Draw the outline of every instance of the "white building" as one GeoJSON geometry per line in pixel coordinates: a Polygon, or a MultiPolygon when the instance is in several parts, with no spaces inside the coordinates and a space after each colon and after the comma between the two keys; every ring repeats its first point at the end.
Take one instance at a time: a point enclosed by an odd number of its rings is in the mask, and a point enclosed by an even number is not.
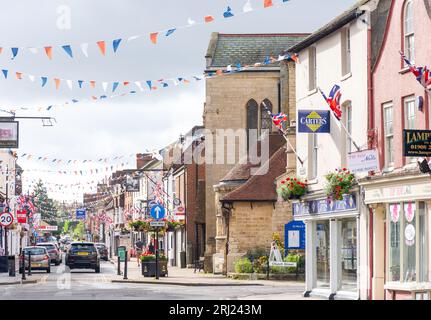
{"type": "MultiPolygon", "coordinates": [[[[336,169],[348,168],[347,157],[349,153],[358,151],[353,142],[362,150],[367,149],[368,67],[368,35],[370,15],[366,8],[372,1],[361,1],[353,7],[291,49],[291,52],[299,54],[299,62],[296,68],[297,123],[297,152],[303,163],[297,162],[297,174],[303,180],[308,179],[309,193],[299,202],[294,203],[293,212],[295,220],[303,220],[306,224],[306,295],[322,295],[332,299],[343,297],[354,299],[366,299],[368,274],[367,261],[367,217],[364,206],[357,188],[341,201],[329,201],[324,191],[326,180],[325,176],[336,169]],[[327,119],[330,123],[330,133],[313,133],[317,127],[311,126],[310,133],[301,133],[299,129],[308,114],[313,117],[312,111],[330,111],[329,106],[318,89],[321,88],[327,97],[335,84],[340,85],[342,95],[341,102],[343,115],[341,120],[346,129],[345,131],[331,111],[327,119]],[[302,114],[302,120],[299,116],[299,111],[307,111],[302,114]],[[353,141],[346,132],[350,133],[353,141]]],[[[356,176],[358,178],[368,175],[364,173],[356,176]]]]}

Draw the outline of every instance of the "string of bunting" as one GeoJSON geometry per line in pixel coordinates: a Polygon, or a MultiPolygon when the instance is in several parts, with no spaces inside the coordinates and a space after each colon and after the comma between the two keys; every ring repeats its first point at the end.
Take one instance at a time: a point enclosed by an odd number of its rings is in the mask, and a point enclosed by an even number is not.
{"type": "MultiPolygon", "coordinates": [[[[264,61],[255,63],[250,65],[243,65],[240,63],[228,65],[225,70],[222,68],[202,74],[190,76],[191,77],[181,77],[165,79],[138,81],[123,81],[122,83],[124,87],[128,89],[131,84],[134,84],[138,90],[133,90],[117,94],[108,95],[104,94],[99,96],[93,95],[89,98],[75,98],[58,105],[51,105],[44,107],[23,107],[4,109],[3,111],[14,113],[19,110],[24,111],[32,110],[39,111],[49,111],[57,107],[64,107],[82,102],[90,101],[92,102],[115,98],[145,92],[150,92],[158,90],[160,88],[169,88],[171,81],[175,87],[181,84],[186,85],[192,82],[198,82],[206,79],[228,75],[246,71],[250,71],[263,66],[266,66],[283,61],[293,61],[299,64],[299,59],[297,54],[292,54],[284,52],[276,57],[274,56],[267,56],[264,61]],[[148,89],[144,89],[142,83],[146,83],[148,89]]],[[[121,82],[120,81],[112,82],[112,94],[116,91],[121,82]]],[[[57,89],[58,89],[62,79],[55,78],[54,81],[57,89]]],[[[20,74],[18,79],[22,80],[23,73],[18,73],[20,74]]],[[[103,81],[102,83],[104,88],[108,86],[103,85],[110,82],[103,81]]],[[[66,80],[67,83],[71,83],[72,80],[66,80]]],[[[4,79],[8,79],[6,75],[4,79]]],[[[82,82],[79,86],[82,87],[82,82]]],[[[94,82],[94,87],[96,83],[94,82]]]]}
{"type": "MultiPolygon", "coordinates": [[[[151,43],[156,44],[159,42],[160,36],[164,36],[165,39],[171,38],[174,33],[179,30],[206,24],[216,21],[218,19],[226,19],[256,11],[253,7],[250,0],[247,0],[241,12],[236,13],[229,4],[220,16],[211,15],[207,15],[202,18],[201,22],[197,22],[189,17],[187,25],[172,27],[147,34],[139,34],[122,38],[118,38],[107,40],[101,40],[94,43],[88,42],[81,43],[77,45],[68,44],[58,45],[47,45],[31,47],[21,46],[0,47],[0,55],[4,52],[8,51],[11,55],[11,59],[13,60],[24,50],[28,50],[33,54],[37,54],[42,50],[49,60],[53,60],[55,50],[61,51],[71,59],[75,58],[77,51],[81,51],[83,55],[87,58],[89,57],[89,45],[91,44],[96,46],[102,56],[106,56],[108,50],[110,46],[114,55],[125,42],[124,39],[126,39],[126,43],[129,43],[140,38],[147,36],[151,43]],[[80,50],[76,50],[78,46],[80,50]]],[[[272,8],[270,7],[277,8],[291,0],[258,0],[263,2],[261,9],[272,8]],[[279,2],[275,4],[274,2],[279,2]]]]}

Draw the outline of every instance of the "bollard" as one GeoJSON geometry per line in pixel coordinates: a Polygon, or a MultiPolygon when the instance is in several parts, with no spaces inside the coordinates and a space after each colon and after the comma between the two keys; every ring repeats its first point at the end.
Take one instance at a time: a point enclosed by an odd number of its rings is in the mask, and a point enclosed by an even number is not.
{"type": "Polygon", "coordinates": [[[120,257],[118,254],[117,269],[117,275],[121,275],[121,271],[120,268],[121,268],[120,264],[121,262],[120,257]]]}
{"type": "Polygon", "coordinates": [[[31,251],[29,251],[28,254],[29,263],[28,264],[28,276],[31,276],[31,251]]]}
{"type": "Polygon", "coordinates": [[[25,271],[25,255],[24,251],[23,251],[20,257],[21,257],[21,265],[22,275],[21,279],[23,280],[26,280],[25,271]]]}
{"type": "Polygon", "coordinates": [[[270,278],[270,265],[269,258],[268,256],[267,265],[267,280],[271,279],[270,278]]]}
{"type": "Polygon", "coordinates": [[[127,273],[128,255],[126,250],[125,254],[125,258],[124,271],[124,275],[123,279],[125,280],[129,279],[127,277],[127,273]]]}

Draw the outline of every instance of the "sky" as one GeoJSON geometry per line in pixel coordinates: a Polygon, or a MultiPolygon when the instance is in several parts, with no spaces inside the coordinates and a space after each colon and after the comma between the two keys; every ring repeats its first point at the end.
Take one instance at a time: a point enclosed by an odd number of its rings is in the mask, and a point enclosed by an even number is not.
{"type": "MultiPolygon", "coordinates": [[[[205,68],[205,55],[212,32],[229,33],[301,33],[314,31],[351,6],[355,0],[292,0],[276,8],[262,9],[263,0],[249,0],[255,11],[240,15],[247,0],[182,0],[127,0],[117,1],[95,0],[2,0],[0,4],[0,47],[4,47],[0,59],[0,69],[9,69],[8,81],[0,73],[0,109],[8,110],[23,106],[30,107],[34,111],[18,111],[16,116],[47,116],[55,118],[54,127],[43,127],[41,120],[21,120],[18,155],[27,154],[35,155],[33,159],[22,158],[17,162],[25,169],[47,170],[56,172],[44,172],[28,171],[24,177],[30,182],[42,177],[57,198],[69,199],[71,189],[64,185],[61,191],[54,185],[59,183],[88,185],[104,176],[87,174],[74,176],[56,174],[58,170],[82,170],[83,164],[55,165],[35,161],[40,156],[56,159],[77,160],[123,157],[121,160],[102,162],[101,169],[112,165],[116,168],[131,167],[135,164],[133,154],[163,148],[196,125],[201,125],[205,93],[204,81],[165,88],[160,90],[140,92],[135,86],[129,86],[140,93],[94,102],[82,102],[45,111],[47,106],[63,103],[70,100],[105,94],[100,82],[128,81],[132,82],[149,80],[188,77],[202,73],[205,68]],[[51,79],[43,89],[37,76],[34,83],[26,77],[19,81],[13,76],[16,71],[32,75],[53,78],[96,81],[96,88],[79,89],[75,83],[72,92],[63,81],[57,91],[51,79]],[[157,45],[150,42],[150,33],[186,25],[190,19],[200,23],[207,14],[216,17],[214,22],[177,30],[169,37],[160,36],[157,45]],[[10,47],[44,47],[53,46],[53,59],[49,60],[42,49],[36,54],[22,48],[16,58],[11,60],[10,47]],[[106,56],[102,56],[95,42],[108,39],[106,56]],[[58,46],[72,44],[74,59],[69,58],[58,46]],[[117,52],[113,54],[111,41],[118,38],[123,39],[117,52]],[[88,58],[84,56],[79,47],[80,43],[89,43],[88,58]],[[222,16],[228,5],[236,17],[225,19],[222,16]],[[144,35],[126,44],[128,38],[134,35],[144,35]]],[[[280,4],[283,0],[273,0],[274,4],[280,4]]],[[[85,171],[94,167],[84,165],[85,171]]],[[[82,190],[74,190],[78,195],[82,190]]],[[[120,88],[117,93],[125,92],[120,88]]]]}

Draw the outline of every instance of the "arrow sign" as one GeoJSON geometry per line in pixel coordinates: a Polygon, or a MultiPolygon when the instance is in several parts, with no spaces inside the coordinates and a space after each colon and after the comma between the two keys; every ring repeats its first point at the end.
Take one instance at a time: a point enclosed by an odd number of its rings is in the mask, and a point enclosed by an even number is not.
{"type": "Polygon", "coordinates": [[[152,207],[150,213],[153,218],[157,220],[163,219],[165,216],[166,211],[164,207],[160,205],[156,205],[152,207]]]}

